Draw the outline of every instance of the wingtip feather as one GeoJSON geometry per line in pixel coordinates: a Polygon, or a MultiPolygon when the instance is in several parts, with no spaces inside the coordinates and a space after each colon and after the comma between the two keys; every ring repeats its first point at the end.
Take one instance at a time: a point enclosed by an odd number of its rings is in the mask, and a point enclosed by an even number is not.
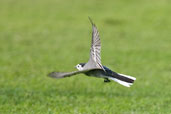
{"type": "Polygon", "coordinates": [[[91,23],[91,24],[95,26],[95,25],[90,17],[88,15],[89,20],[91,23]]]}

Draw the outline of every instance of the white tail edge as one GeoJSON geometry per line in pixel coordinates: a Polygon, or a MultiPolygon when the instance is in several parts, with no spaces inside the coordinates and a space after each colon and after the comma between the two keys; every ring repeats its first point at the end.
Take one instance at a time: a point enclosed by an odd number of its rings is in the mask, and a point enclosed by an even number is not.
{"type": "MultiPolygon", "coordinates": [[[[117,79],[117,78],[110,77],[109,79],[110,79],[117,82],[118,83],[126,87],[131,87],[129,86],[133,85],[133,82],[131,83],[117,79]]],[[[117,73],[120,75],[124,77],[128,78],[132,80],[136,80],[136,78],[134,77],[122,74],[117,73]]]]}
{"type": "Polygon", "coordinates": [[[126,87],[130,87],[132,84],[133,83],[128,83],[117,79],[115,78],[108,78],[110,79],[117,82],[118,83],[126,87]]]}
{"type": "Polygon", "coordinates": [[[136,78],[134,77],[123,74],[118,73],[118,74],[131,79],[134,80],[136,80],[136,78]]]}

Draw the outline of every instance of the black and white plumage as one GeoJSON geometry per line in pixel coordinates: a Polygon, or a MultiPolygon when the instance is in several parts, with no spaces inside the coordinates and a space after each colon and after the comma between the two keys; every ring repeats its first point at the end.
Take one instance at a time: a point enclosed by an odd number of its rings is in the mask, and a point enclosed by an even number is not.
{"type": "Polygon", "coordinates": [[[77,67],[78,71],[68,72],[53,72],[48,74],[48,76],[55,78],[63,78],[73,76],[77,74],[83,73],[88,76],[92,76],[102,78],[104,78],[104,82],[110,82],[110,80],[111,80],[115,81],[124,86],[129,87],[133,84],[136,79],[134,77],[118,73],[115,72],[106,67],[101,64],[101,58],[100,54],[101,50],[101,44],[98,30],[97,29],[97,28],[90,18],[89,18],[92,25],[92,37],[90,53],[89,61],[86,63],[81,63],[77,65],[76,64],[76,69],[77,67]]]}

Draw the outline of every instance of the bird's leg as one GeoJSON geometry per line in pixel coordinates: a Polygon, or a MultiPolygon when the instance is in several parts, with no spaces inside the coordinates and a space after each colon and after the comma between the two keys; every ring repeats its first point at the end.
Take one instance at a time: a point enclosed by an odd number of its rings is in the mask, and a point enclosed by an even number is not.
{"type": "Polygon", "coordinates": [[[106,83],[111,81],[107,78],[105,78],[104,81],[106,83]]]}

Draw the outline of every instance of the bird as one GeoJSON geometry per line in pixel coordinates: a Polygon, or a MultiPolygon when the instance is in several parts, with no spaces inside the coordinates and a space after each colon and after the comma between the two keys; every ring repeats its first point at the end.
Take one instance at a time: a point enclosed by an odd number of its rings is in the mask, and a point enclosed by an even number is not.
{"type": "Polygon", "coordinates": [[[92,26],[92,36],[91,43],[90,54],[89,59],[87,63],[80,63],[75,66],[75,67],[77,70],[78,71],[66,72],[52,72],[47,75],[52,78],[57,78],[57,79],[69,77],[79,74],[83,73],[84,74],[88,76],[91,76],[99,78],[103,78],[105,83],[110,82],[112,80],[126,87],[130,87],[134,82],[136,79],[135,77],[119,73],[116,72],[103,65],[102,66],[101,59],[101,43],[99,33],[96,26],[90,17],[89,18],[90,22],[92,26]]]}

